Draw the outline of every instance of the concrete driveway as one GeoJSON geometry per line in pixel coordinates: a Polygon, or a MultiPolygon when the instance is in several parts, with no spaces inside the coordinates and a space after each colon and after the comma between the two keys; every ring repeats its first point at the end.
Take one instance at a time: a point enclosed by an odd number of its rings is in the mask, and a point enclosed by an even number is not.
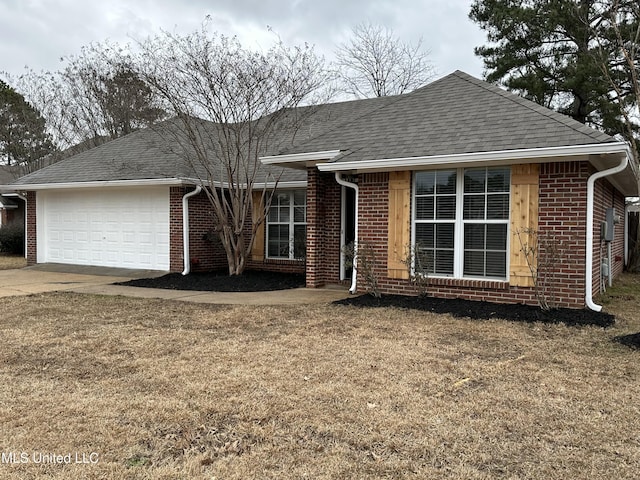
{"type": "Polygon", "coordinates": [[[161,272],[138,270],[114,269],[109,268],[76,266],[53,264],[43,264],[21,269],[7,270],[0,270],[0,297],[25,295],[55,291],[73,291],[85,287],[100,287],[116,282],[125,281],[135,278],[146,278],[163,274],[161,272]]]}
{"type": "Polygon", "coordinates": [[[198,303],[222,304],[269,305],[326,303],[348,297],[347,287],[331,287],[316,289],[301,288],[266,292],[208,292],[145,288],[114,285],[112,284],[136,278],[148,278],[162,275],[166,272],[76,266],[53,264],[41,264],[16,270],[0,270],[0,297],[16,296],[57,291],[70,291],[80,293],[107,295],[118,295],[143,298],[157,298],[198,303]]]}

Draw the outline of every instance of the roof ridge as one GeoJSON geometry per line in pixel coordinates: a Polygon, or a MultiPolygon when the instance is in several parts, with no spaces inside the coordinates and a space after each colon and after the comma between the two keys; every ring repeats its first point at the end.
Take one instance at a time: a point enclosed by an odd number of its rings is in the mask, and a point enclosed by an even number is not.
{"type": "MultiPolygon", "coordinates": [[[[315,107],[320,109],[320,108],[346,104],[350,103],[367,102],[373,103],[375,101],[380,101],[380,105],[376,106],[364,113],[353,118],[337,124],[336,126],[328,130],[324,131],[318,135],[306,139],[301,143],[306,143],[329,135],[345,126],[345,124],[354,122],[386,108],[394,104],[415,92],[411,92],[409,93],[389,96],[375,97],[339,102],[329,103],[317,105],[315,107]]],[[[288,148],[279,153],[284,154],[290,149],[288,148]]],[[[306,106],[301,108],[314,107],[312,106],[306,106]]]]}
{"type": "Polygon", "coordinates": [[[459,70],[457,70],[450,75],[455,76],[476,86],[495,94],[499,95],[507,100],[517,104],[534,112],[572,129],[576,132],[589,136],[599,143],[604,143],[616,141],[612,136],[581,123],[568,116],[551,109],[538,104],[526,98],[512,92],[504,90],[497,86],[488,82],[479,79],[459,70]]]}

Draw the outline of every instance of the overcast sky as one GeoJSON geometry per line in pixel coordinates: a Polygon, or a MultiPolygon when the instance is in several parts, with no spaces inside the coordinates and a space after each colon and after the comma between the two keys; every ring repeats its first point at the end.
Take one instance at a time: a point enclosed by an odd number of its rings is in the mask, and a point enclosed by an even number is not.
{"type": "Polygon", "coordinates": [[[458,69],[478,77],[482,76],[482,63],[473,53],[474,47],[485,43],[485,34],[468,19],[470,0],[0,0],[0,70],[18,76],[27,66],[37,71],[60,69],[60,57],[77,53],[83,45],[108,40],[124,43],[140,40],[163,29],[183,33],[194,31],[201,25],[207,15],[211,16],[213,29],[228,35],[237,35],[245,47],[268,47],[273,38],[269,26],[289,45],[310,43],[329,60],[336,45],[349,37],[350,30],[356,23],[369,22],[390,27],[401,40],[415,42],[421,37],[439,77],[458,69]]]}

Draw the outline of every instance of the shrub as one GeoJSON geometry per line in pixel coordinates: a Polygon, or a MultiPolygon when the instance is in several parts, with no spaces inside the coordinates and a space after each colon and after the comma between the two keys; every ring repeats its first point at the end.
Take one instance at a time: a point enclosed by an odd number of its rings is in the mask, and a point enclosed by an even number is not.
{"type": "Polygon", "coordinates": [[[360,242],[356,247],[352,241],[350,244],[343,247],[343,251],[345,255],[346,265],[349,267],[356,266],[359,275],[366,285],[367,292],[377,298],[381,298],[381,293],[378,285],[377,268],[377,260],[375,252],[372,246],[365,242],[360,242]]]}
{"type": "Polygon", "coordinates": [[[25,234],[23,225],[17,222],[15,222],[10,224],[0,227],[0,252],[11,254],[21,255],[24,254],[25,234]]]}
{"type": "Polygon", "coordinates": [[[407,268],[411,283],[416,287],[420,296],[428,296],[429,279],[429,275],[433,270],[433,254],[428,252],[423,246],[421,242],[418,242],[414,245],[408,244],[405,248],[405,256],[401,261],[407,268]]]}

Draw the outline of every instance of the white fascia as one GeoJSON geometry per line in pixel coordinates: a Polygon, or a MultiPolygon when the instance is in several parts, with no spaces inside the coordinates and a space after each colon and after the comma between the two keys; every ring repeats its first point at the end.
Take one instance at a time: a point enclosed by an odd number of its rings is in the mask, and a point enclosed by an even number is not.
{"type": "Polygon", "coordinates": [[[340,150],[331,150],[327,151],[312,152],[260,157],[259,159],[263,165],[294,166],[291,164],[295,164],[322,161],[327,161],[331,160],[340,154],[340,150]]]}
{"type": "Polygon", "coordinates": [[[290,181],[286,182],[278,182],[254,183],[252,190],[273,189],[275,188],[280,189],[299,189],[307,187],[307,181],[290,181]]]}
{"type": "MultiPolygon", "coordinates": [[[[251,188],[252,190],[273,189],[288,189],[307,188],[307,181],[290,181],[278,182],[272,181],[274,182],[257,182],[253,184],[251,188]]],[[[228,182],[214,182],[213,184],[214,188],[226,189],[235,188],[242,190],[246,190],[248,184],[245,183],[241,184],[232,184],[228,182]]]]}
{"type": "Polygon", "coordinates": [[[78,182],[55,183],[37,184],[13,185],[8,185],[15,191],[32,191],[43,190],[66,189],[91,188],[116,187],[162,186],[177,186],[192,183],[176,178],[168,178],[166,179],[150,179],[128,180],[100,181],[78,182]]]}
{"type": "Polygon", "coordinates": [[[626,142],[607,143],[554,147],[508,150],[416,157],[395,158],[319,164],[318,169],[324,172],[347,171],[362,171],[373,170],[384,171],[416,168],[420,167],[459,164],[470,164],[486,162],[498,162],[509,163],[526,159],[546,160],[551,161],[555,158],[562,157],[570,157],[603,154],[625,153],[629,150],[626,142]]]}

